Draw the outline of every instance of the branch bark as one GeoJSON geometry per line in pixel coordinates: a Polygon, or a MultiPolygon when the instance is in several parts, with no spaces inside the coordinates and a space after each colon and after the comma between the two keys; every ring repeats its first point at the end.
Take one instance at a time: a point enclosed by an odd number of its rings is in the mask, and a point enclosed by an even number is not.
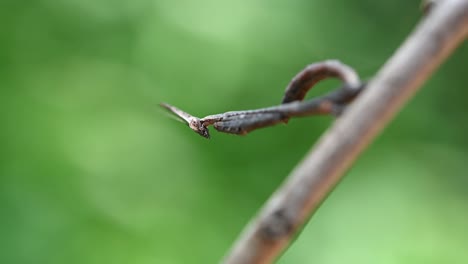
{"type": "Polygon", "coordinates": [[[222,263],[233,264],[272,263],[289,244],[291,240],[315,211],[359,155],[391,120],[394,116],[430,76],[437,67],[464,41],[468,34],[468,0],[444,0],[437,4],[421,22],[402,45],[380,70],[357,99],[322,137],[315,146],[297,166],[267,202],[256,217],[249,223],[224,259],[222,263]]]}

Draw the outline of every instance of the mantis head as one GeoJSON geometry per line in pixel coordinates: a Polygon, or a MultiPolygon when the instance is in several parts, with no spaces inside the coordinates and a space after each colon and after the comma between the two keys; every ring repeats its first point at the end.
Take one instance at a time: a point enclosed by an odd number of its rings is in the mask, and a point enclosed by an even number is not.
{"type": "Polygon", "coordinates": [[[209,131],[207,127],[200,121],[200,119],[193,117],[189,122],[188,124],[191,129],[200,135],[208,139],[210,138],[209,131]]]}
{"type": "Polygon", "coordinates": [[[194,131],[205,138],[209,139],[210,137],[208,129],[205,124],[206,123],[202,121],[197,117],[193,116],[173,106],[166,103],[161,103],[160,106],[166,109],[172,113],[176,116],[182,121],[184,122],[194,131]]]}

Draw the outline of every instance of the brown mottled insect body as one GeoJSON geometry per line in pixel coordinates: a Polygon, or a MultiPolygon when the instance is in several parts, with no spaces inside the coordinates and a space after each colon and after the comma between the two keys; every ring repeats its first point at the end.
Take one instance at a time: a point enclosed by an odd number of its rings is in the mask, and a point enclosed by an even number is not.
{"type": "Polygon", "coordinates": [[[166,103],[160,105],[170,111],[188,124],[191,129],[200,135],[206,138],[210,138],[208,126],[213,125],[215,129],[221,132],[233,134],[244,135],[256,129],[274,125],[280,123],[287,123],[291,117],[300,117],[305,116],[331,114],[336,116],[342,113],[348,104],[353,101],[358,94],[364,89],[365,85],[360,81],[358,76],[352,68],[335,60],[328,60],[307,66],[303,71],[296,75],[286,89],[281,105],[252,110],[238,111],[232,111],[214,115],[210,115],[200,119],[166,103]],[[302,101],[309,90],[318,82],[326,78],[339,78],[344,84],[338,89],[320,97],[311,99],[306,101],[302,101]]]}

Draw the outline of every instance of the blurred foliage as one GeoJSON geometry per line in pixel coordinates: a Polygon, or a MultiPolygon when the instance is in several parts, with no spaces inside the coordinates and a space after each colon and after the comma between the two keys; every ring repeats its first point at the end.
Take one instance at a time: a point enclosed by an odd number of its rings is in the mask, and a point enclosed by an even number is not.
{"type": "MultiPolygon", "coordinates": [[[[332,121],[328,116],[293,120],[287,125],[256,131],[244,138],[213,132],[211,141],[207,141],[166,116],[156,105],[162,101],[170,102],[198,116],[278,104],[288,81],[307,64],[324,59],[336,58],[356,68],[363,78],[370,78],[408,35],[420,19],[419,1],[304,1],[270,1],[68,0],[2,0],[0,4],[0,139],[0,263],[217,263],[245,224],[332,121]]],[[[468,48],[466,43],[447,61],[376,142],[366,152],[321,208],[279,263],[466,263],[468,259],[468,172],[467,72],[468,48]]],[[[336,86],[338,82],[328,81],[312,92],[312,97],[336,86]]]]}

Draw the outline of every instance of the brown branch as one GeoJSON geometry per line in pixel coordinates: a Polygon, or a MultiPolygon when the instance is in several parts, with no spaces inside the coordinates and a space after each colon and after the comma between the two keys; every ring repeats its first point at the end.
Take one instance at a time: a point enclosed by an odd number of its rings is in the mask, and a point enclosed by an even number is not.
{"type": "Polygon", "coordinates": [[[233,264],[272,263],[289,244],[291,240],[314,212],[358,156],[390,121],[393,117],[431,75],[436,68],[464,41],[468,33],[468,0],[444,0],[437,4],[396,52],[379,71],[373,80],[371,80],[366,89],[324,135],[311,151],[289,176],[283,184],[270,198],[258,214],[247,226],[223,261],[223,263],[233,264]]]}

